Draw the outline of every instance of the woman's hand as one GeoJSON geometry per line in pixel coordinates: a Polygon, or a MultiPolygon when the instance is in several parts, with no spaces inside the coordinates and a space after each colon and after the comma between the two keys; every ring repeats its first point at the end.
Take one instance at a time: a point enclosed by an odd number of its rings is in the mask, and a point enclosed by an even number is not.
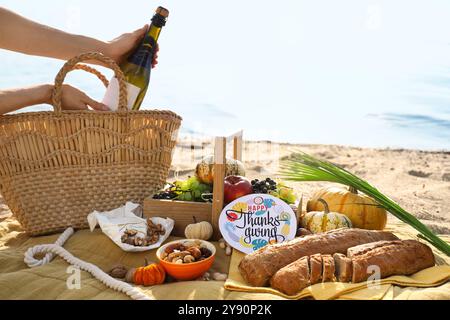
{"type": "MultiPolygon", "coordinates": [[[[108,111],[110,110],[107,106],[92,99],[87,95],[83,92],[72,86],[65,84],[64,83],[62,93],[62,108],[65,110],[86,110],[90,107],[95,110],[100,111],[108,111]]],[[[49,104],[52,101],[48,101],[49,104]]]]}
{"type": "MultiPolygon", "coordinates": [[[[129,56],[140,43],[144,37],[149,27],[150,26],[146,25],[145,26],[135,31],[130,33],[126,33],[112,40],[107,43],[106,55],[110,56],[112,58],[119,64],[125,60],[127,56],[129,56]]],[[[152,64],[153,69],[158,63],[157,59],[158,57],[159,46],[157,45],[153,59],[152,64]]]]}
{"type": "MultiPolygon", "coordinates": [[[[26,107],[39,104],[52,104],[52,94],[54,86],[50,84],[42,84],[44,85],[39,85],[22,88],[0,90],[0,115],[8,113],[26,107]]],[[[100,111],[106,111],[110,110],[107,106],[92,99],[84,93],[77,89],[69,85],[63,85],[62,92],[62,108],[66,110],[86,110],[90,107],[95,110],[100,111]]]]}

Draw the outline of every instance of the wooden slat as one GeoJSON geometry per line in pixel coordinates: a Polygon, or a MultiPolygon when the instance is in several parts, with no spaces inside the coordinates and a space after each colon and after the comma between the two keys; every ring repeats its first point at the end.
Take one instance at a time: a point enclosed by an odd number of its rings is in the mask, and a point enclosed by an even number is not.
{"type": "Polygon", "coordinates": [[[175,221],[175,226],[171,235],[185,238],[184,232],[187,225],[194,223],[194,215],[198,222],[203,221],[211,222],[211,216],[212,204],[208,203],[190,202],[163,200],[156,200],[149,198],[144,201],[144,218],[153,217],[170,218],[175,221]]]}
{"type": "Polygon", "coordinates": [[[215,157],[214,171],[213,194],[212,217],[211,219],[214,231],[213,239],[218,240],[221,236],[218,224],[220,215],[224,205],[224,181],[226,170],[226,139],[223,137],[216,137],[215,142],[215,152],[214,159],[215,157]]]}
{"type": "Polygon", "coordinates": [[[238,136],[235,136],[233,140],[233,158],[237,160],[242,161],[242,135],[238,136]]]}

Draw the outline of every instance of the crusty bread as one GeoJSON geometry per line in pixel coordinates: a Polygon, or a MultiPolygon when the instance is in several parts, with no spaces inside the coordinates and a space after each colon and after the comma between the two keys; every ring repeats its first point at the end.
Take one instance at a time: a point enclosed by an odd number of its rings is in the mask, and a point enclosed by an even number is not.
{"type": "Polygon", "coordinates": [[[239,270],[242,276],[248,284],[255,286],[267,286],[271,277],[280,269],[303,257],[319,253],[322,254],[346,253],[348,248],[361,244],[385,240],[397,240],[398,238],[390,232],[343,228],[320,234],[315,234],[302,238],[298,238],[284,243],[269,245],[262,248],[244,257],[239,265],[239,270]]]}
{"type": "Polygon", "coordinates": [[[393,244],[400,244],[403,242],[400,240],[396,240],[392,241],[381,241],[363,244],[353,247],[352,247],[347,250],[347,257],[351,258],[355,257],[359,255],[362,255],[368,252],[377,248],[382,247],[393,244]]]}
{"type": "Polygon", "coordinates": [[[323,263],[321,254],[317,254],[310,256],[310,282],[312,285],[321,282],[322,278],[323,269],[322,267],[323,263]]]}
{"type": "Polygon", "coordinates": [[[271,279],[271,287],[284,293],[288,295],[294,295],[310,285],[309,257],[304,257],[299,259],[278,271],[271,279]]]}
{"type": "Polygon", "coordinates": [[[323,282],[330,282],[335,281],[335,266],[333,257],[330,255],[322,255],[323,265],[322,283],[323,282]]]}
{"type": "Polygon", "coordinates": [[[379,268],[381,279],[394,275],[410,275],[419,271],[435,265],[435,259],[431,249],[427,245],[415,240],[404,240],[406,241],[380,242],[376,244],[369,250],[363,247],[352,248],[352,261],[353,269],[352,282],[357,283],[367,280],[372,274],[368,272],[370,266],[375,266],[379,268]]]}
{"type": "Polygon", "coordinates": [[[337,281],[346,283],[351,281],[352,279],[353,272],[352,265],[352,260],[343,254],[339,253],[337,253],[333,255],[333,256],[335,263],[335,272],[337,280],[337,281]]]}
{"type": "Polygon", "coordinates": [[[382,241],[373,243],[369,245],[363,245],[357,246],[348,250],[348,257],[341,253],[337,253],[332,256],[328,255],[315,254],[309,257],[303,257],[284,267],[277,271],[270,281],[271,287],[289,295],[295,295],[305,288],[320,282],[330,282],[334,281],[358,283],[367,280],[371,274],[369,266],[378,266],[380,273],[380,278],[384,278],[392,275],[409,275],[417,272],[423,269],[434,266],[435,262],[434,256],[430,248],[426,245],[415,240],[406,240],[404,241],[382,241]]]}

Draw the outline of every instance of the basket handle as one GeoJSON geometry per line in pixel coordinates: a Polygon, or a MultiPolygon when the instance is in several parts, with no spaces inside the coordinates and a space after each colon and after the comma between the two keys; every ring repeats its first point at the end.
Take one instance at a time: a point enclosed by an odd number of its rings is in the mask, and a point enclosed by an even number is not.
{"type": "Polygon", "coordinates": [[[52,94],[52,101],[55,113],[60,113],[62,110],[61,102],[62,98],[62,87],[65,77],[69,72],[77,69],[86,71],[94,74],[102,81],[105,86],[107,86],[109,82],[99,71],[85,65],[80,65],[77,63],[88,60],[96,60],[102,62],[111,68],[114,72],[119,84],[119,105],[118,110],[123,111],[128,111],[127,104],[127,89],[124,74],[114,60],[100,53],[94,52],[81,54],[67,61],[61,69],[55,78],[55,83],[52,94]]]}
{"type": "Polygon", "coordinates": [[[108,81],[105,76],[99,71],[87,65],[78,63],[80,64],[75,65],[73,69],[74,70],[82,70],[90,73],[93,74],[103,83],[105,87],[108,87],[109,83],[109,79],[108,81]]]}

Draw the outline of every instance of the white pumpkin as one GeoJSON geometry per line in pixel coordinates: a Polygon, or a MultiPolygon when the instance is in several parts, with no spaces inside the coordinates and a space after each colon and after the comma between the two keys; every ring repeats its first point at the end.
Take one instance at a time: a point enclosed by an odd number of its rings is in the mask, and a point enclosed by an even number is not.
{"type": "Polygon", "coordinates": [[[186,227],[185,231],[185,235],[187,239],[196,239],[203,240],[208,241],[206,240],[212,239],[211,238],[213,234],[213,229],[212,225],[208,222],[205,221],[197,223],[195,216],[194,218],[194,224],[191,224],[186,227]]]}
{"type": "Polygon", "coordinates": [[[327,202],[322,199],[317,200],[322,203],[325,209],[324,213],[323,211],[314,211],[306,213],[302,219],[301,224],[303,228],[305,228],[315,234],[320,233],[326,232],[332,230],[343,228],[351,228],[352,224],[349,218],[342,214],[335,212],[330,212],[327,202]]]}

